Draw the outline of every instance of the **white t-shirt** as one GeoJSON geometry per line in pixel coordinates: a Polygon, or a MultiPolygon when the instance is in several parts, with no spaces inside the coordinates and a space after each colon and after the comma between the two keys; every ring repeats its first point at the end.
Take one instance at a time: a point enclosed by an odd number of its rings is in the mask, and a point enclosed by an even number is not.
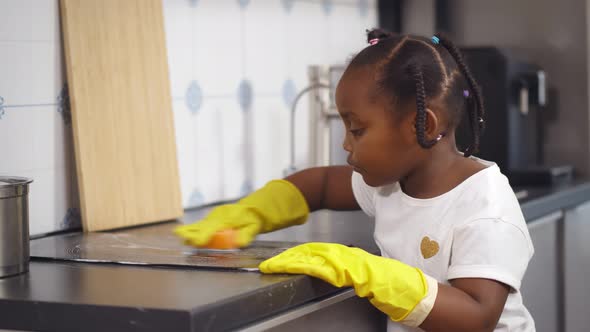
{"type": "MultiPolygon", "coordinates": [[[[405,194],[401,189],[399,183],[375,188],[367,185],[360,174],[353,172],[352,187],[356,200],[365,213],[375,217],[375,227],[374,238],[384,257],[393,258],[412,266],[420,268],[423,272],[444,284],[449,284],[449,280],[459,278],[483,278],[497,280],[512,287],[495,332],[535,331],[534,321],[525,307],[519,290],[523,276],[534,251],[528,230],[517,199],[506,178],[496,164],[473,158],[487,166],[448,192],[431,199],[416,199],[405,194]]],[[[388,332],[401,331],[423,331],[418,328],[411,328],[388,320],[388,332]]]]}

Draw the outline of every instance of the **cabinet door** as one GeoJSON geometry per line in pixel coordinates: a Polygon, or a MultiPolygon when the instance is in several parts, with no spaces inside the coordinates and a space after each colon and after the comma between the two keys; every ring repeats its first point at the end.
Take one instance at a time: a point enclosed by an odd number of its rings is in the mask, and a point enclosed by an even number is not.
{"type": "Polygon", "coordinates": [[[559,308],[560,298],[560,274],[558,270],[559,254],[558,242],[559,232],[559,223],[562,221],[563,213],[559,211],[532,221],[528,223],[529,229],[533,244],[535,248],[535,253],[529,264],[527,271],[523,279],[521,290],[523,297],[524,304],[534,318],[537,332],[549,332],[562,331],[560,324],[560,312],[559,308]]]}
{"type": "Polygon", "coordinates": [[[339,332],[343,331],[350,332],[379,332],[386,331],[387,321],[387,316],[371,305],[366,298],[360,298],[355,295],[352,289],[349,289],[336,295],[323,300],[312,302],[302,306],[241,329],[236,330],[239,332],[256,332],[260,331],[275,332],[339,332]]]}
{"type": "Polygon", "coordinates": [[[565,327],[567,332],[577,332],[588,331],[590,328],[590,285],[587,283],[590,276],[590,201],[573,209],[566,211],[564,227],[565,273],[564,279],[565,293],[565,327]]]}

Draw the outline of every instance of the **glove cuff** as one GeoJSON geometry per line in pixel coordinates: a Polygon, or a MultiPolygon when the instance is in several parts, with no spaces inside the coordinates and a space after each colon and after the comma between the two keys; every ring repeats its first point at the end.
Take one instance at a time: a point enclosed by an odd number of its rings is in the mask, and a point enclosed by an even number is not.
{"type": "Polygon", "coordinates": [[[426,282],[427,286],[427,291],[425,296],[405,318],[398,322],[411,327],[416,327],[420,326],[429,314],[433,307],[437,296],[438,290],[438,281],[435,279],[425,274],[424,273],[424,278],[426,282]]]}
{"type": "Polygon", "coordinates": [[[242,199],[237,203],[247,206],[249,211],[255,215],[253,219],[258,220],[260,226],[259,233],[265,233],[290,226],[304,224],[308,217],[310,211],[307,203],[301,191],[292,183],[286,180],[272,180],[263,187],[242,199]]]}
{"type": "Polygon", "coordinates": [[[268,187],[283,187],[285,188],[284,192],[288,195],[290,201],[294,207],[296,213],[302,216],[298,219],[303,219],[297,223],[301,224],[305,223],[310,212],[310,210],[306,200],[299,188],[291,182],[287,180],[281,179],[270,180],[266,185],[268,187]]]}

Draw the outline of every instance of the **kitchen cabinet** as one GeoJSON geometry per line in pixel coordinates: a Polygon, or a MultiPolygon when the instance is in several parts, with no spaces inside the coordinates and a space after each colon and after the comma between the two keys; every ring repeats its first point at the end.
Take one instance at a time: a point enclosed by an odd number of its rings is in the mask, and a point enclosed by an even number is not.
{"type": "Polygon", "coordinates": [[[280,332],[297,332],[301,331],[312,332],[337,332],[341,331],[354,332],[381,332],[386,330],[387,319],[385,315],[372,306],[367,299],[357,297],[352,289],[348,289],[343,292],[325,299],[318,301],[314,301],[298,308],[275,316],[245,328],[237,330],[240,332],[253,332],[257,331],[280,332]]]}
{"type": "Polygon", "coordinates": [[[590,201],[575,208],[566,211],[565,215],[564,232],[564,268],[565,272],[564,277],[565,299],[565,327],[564,331],[571,332],[577,332],[588,331],[590,324],[590,288],[588,285],[588,276],[590,276],[590,201]]]}
{"type": "Polygon", "coordinates": [[[521,290],[525,305],[534,318],[537,332],[549,332],[562,331],[559,305],[561,300],[560,253],[560,230],[563,220],[563,212],[559,210],[546,216],[533,220],[528,223],[530,235],[535,249],[535,253],[529,264],[527,271],[523,279],[521,290]]]}

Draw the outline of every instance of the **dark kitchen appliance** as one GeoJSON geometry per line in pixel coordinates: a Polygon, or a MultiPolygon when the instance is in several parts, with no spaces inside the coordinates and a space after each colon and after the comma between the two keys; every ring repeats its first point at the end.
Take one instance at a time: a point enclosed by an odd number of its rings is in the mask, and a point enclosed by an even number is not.
{"type": "MultiPolygon", "coordinates": [[[[470,47],[461,49],[467,63],[482,89],[486,116],[486,129],[480,143],[480,152],[475,155],[481,158],[496,162],[513,186],[553,184],[571,180],[573,171],[572,166],[549,167],[544,165],[543,154],[543,136],[542,113],[547,101],[545,72],[540,66],[516,58],[509,50],[492,47],[470,47]]],[[[469,127],[464,120],[457,132],[457,140],[459,147],[464,148],[472,141],[469,127]]]]}

